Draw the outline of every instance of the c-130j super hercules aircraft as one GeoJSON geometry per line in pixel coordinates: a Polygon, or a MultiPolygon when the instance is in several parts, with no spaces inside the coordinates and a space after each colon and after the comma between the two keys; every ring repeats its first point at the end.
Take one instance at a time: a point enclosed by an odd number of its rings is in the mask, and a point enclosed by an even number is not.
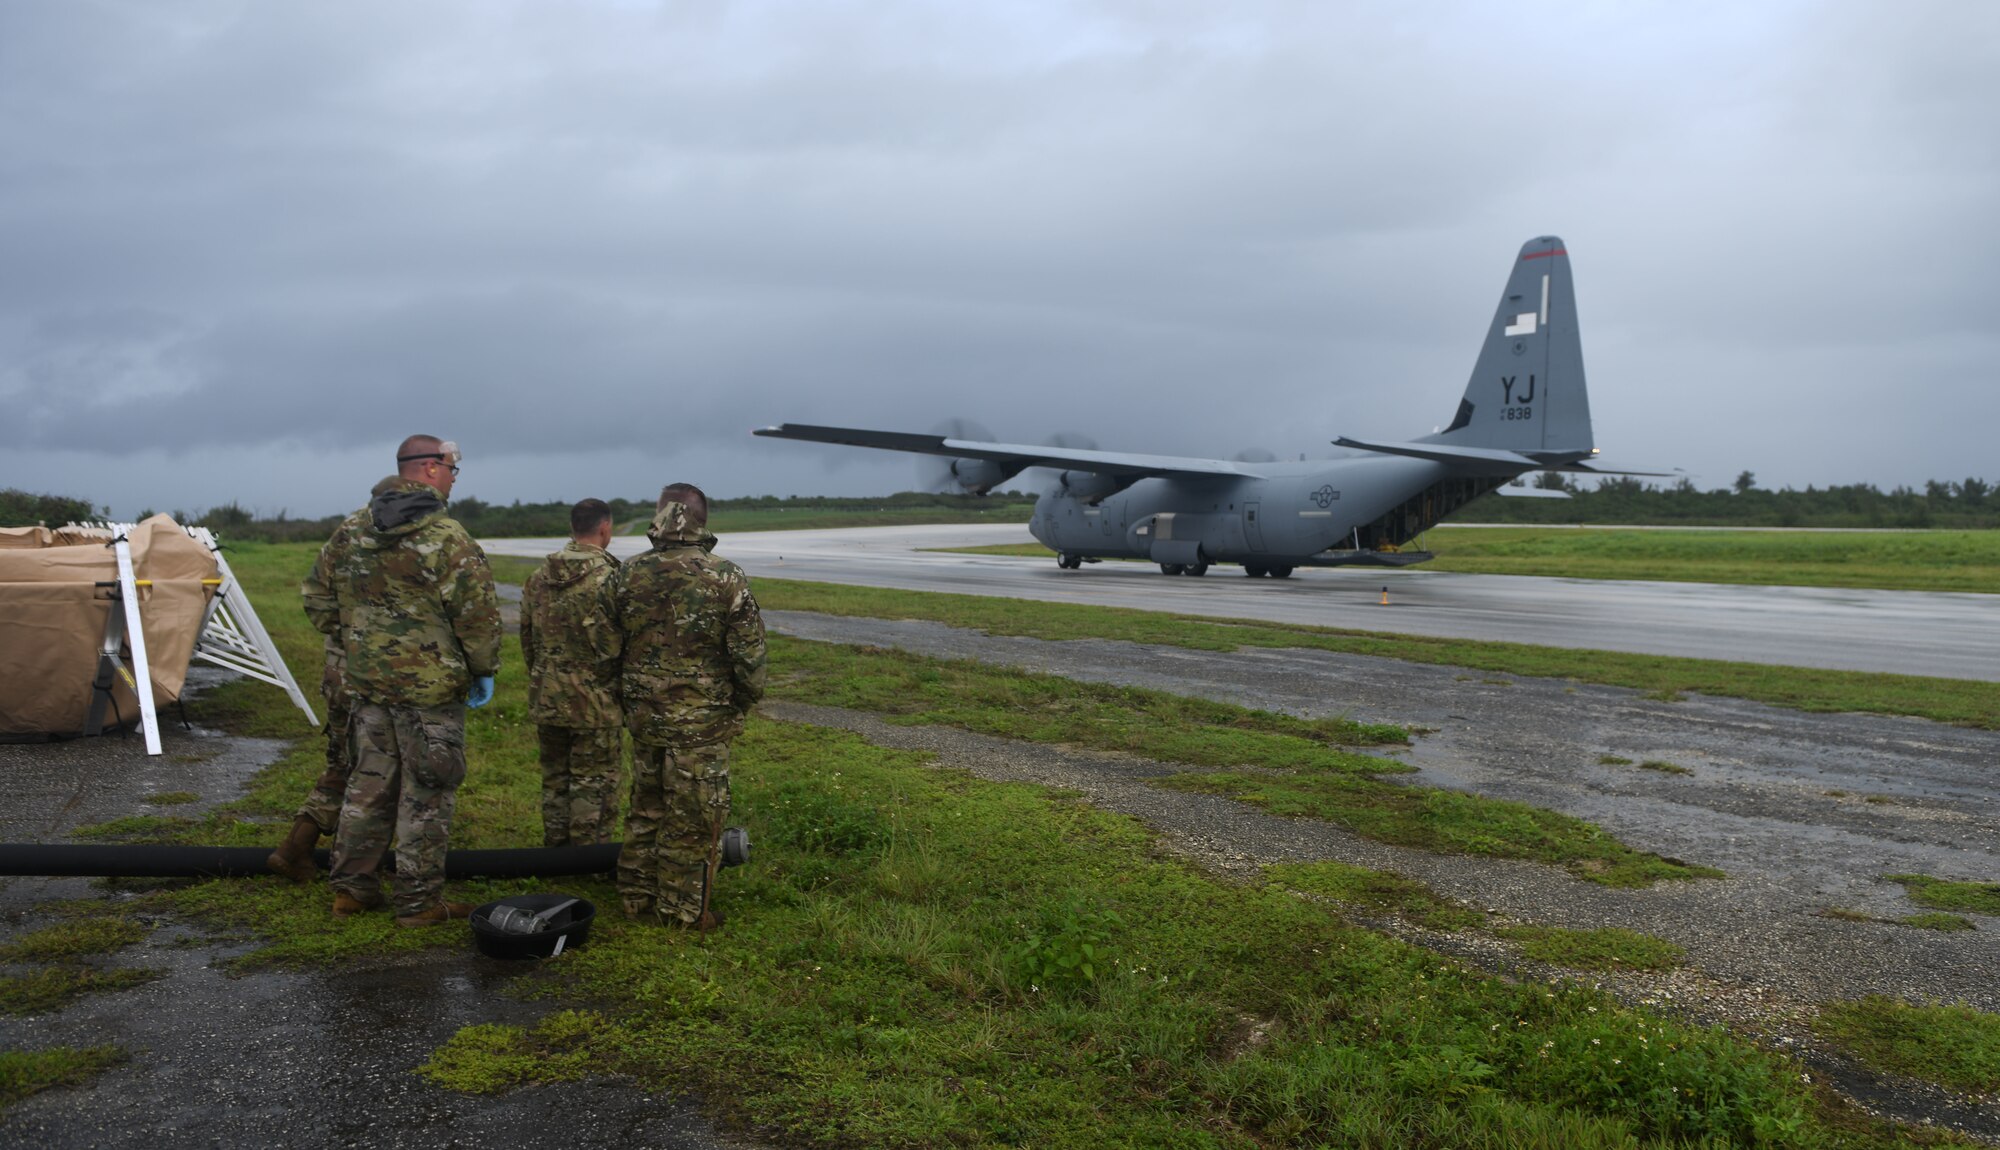
{"type": "Polygon", "coordinates": [[[1212,563],[1240,563],[1247,575],[1285,578],[1300,566],[1403,566],[1432,557],[1400,548],[1447,514],[1531,471],[1602,472],[1584,462],[1595,455],[1569,259],[1560,238],[1543,235],[1522,246],[1455,416],[1443,430],[1406,442],[1332,441],[1347,452],[1333,459],[1256,463],[996,443],[939,436],[789,424],[757,429],[758,435],[951,457],[952,480],[966,492],[983,494],[1030,467],[1058,469],[1057,483],[1039,498],[1029,528],[1067,570],[1100,558],[1141,558],[1158,563],[1165,574],[1203,575],[1212,563]]]}

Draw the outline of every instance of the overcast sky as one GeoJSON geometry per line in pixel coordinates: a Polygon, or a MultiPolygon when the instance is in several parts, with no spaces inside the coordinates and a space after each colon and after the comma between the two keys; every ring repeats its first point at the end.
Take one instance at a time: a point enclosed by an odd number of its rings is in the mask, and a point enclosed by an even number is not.
{"type": "Polygon", "coordinates": [[[2000,3],[1383,4],[820,0],[792,4],[0,0],[0,485],[85,496],[123,513],[225,502],[314,516],[355,507],[411,430],[459,439],[468,457],[458,493],[499,501],[647,495],[669,479],[698,481],[714,494],[879,494],[915,485],[909,457],[750,438],[750,427],[790,420],[925,431],[962,416],[1014,441],[1080,432],[1107,449],[1227,457],[1248,448],[1319,455],[1334,435],[1407,439],[1450,418],[1517,248],[1535,234],[1561,234],[1573,258],[1597,441],[1608,464],[1684,466],[1712,488],[1751,468],[1765,486],[2000,476],[2000,3]]]}

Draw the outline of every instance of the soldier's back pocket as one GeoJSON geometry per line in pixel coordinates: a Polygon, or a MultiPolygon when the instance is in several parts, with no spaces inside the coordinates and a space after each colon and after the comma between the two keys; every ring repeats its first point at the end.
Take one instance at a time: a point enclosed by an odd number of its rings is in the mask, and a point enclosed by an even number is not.
{"type": "Polygon", "coordinates": [[[454,789],[463,781],[466,771],[464,751],[464,715],[441,715],[427,712],[421,715],[418,725],[424,747],[413,767],[414,776],[423,786],[436,790],[454,789]]]}

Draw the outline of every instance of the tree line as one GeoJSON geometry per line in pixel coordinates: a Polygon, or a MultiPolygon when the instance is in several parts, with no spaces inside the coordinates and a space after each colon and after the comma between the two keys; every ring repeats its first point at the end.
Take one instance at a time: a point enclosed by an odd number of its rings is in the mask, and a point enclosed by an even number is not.
{"type": "MultiPolygon", "coordinates": [[[[813,497],[768,495],[710,500],[711,517],[741,511],[783,511],[824,513],[934,510],[974,515],[1011,500],[1007,492],[985,497],[957,494],[906,492],[880,497],[813,497]]],[[[324,541],[345,515],[295,519],[282,509],[263,515],[235,501],[192,513],[179,509],[168,512],[178,523],[208,527],[223,538],[272,542],[324,541]]],[[[473,497],[452,498],[449,512],[475,537],[562,536],[569,534],[569,501],[492,503],[473,497]]],[[[86,500],[7,489],[0,492],[0,526],[60,525],[67,522],[109,518],[109,513],[86,500]]],[[[618,524],[650,521],[655,511],[654,499],[607,499],[618,524]]],[[[155,509],[142,510],[134,519],[150,517],[155,509]]]]}
{"type": "MultiPolygon", "coordinates": [[[[1869,483],[1770,490],[1758,487],[1753,473],[1745,470],[1730,487],[1702,491],[1687,477],[1664,485],[1629,476],[1603,477],[1593,485],[1567,473],[1540,473],[1530,486],[1567,492],[1569,499],[1482,497],[1454,514],[1448,521],[1478,523],[1969,529],[2000,527],[2000,488],[1980,478],[1928,482],[1921,488],[1899,486],[1885,491],[1869,483]]],[[[904,491],[881,498],[766,496],[711,500],[712,514],[743,511],[840,513],[914,509],[961,512],[970,517],[993,508],[996,501],[1030,497],[1005,491],[988,497],[904,491]]],[[[324,540],[343,517],[291,518],[282,509],[266,516],[233,502],[204,510],[171,512],[177,522],[206,526],[228,538],[279,542],[324,540]]],[[[468,496],[451,501],[452,514],[476,537],[567,535],[569,502],[496,504],[468,496]]],[[[0,527],[107,518],[108,512],[83,499],[0,489],[0,527]]],[[[620,524],[651,519],[654,500],[611,499],[614,516],[620,524]]]]}
{"type": "Polygon", "coordinates": [[[1921,489],[1901,485],[1886,491],[1868,483],[1770,490],[1757,486],[1754,472],[1743,471],[1730,487],[1701,490],[1689,478],[1658,485],[1632,476],[1604,477],[1591,487],[1574,475],[1549,472],[1534,476],[1531,487],[1568,492],[1569,499],[1521,498],[1487,495],[1467,505],[1448,520],[1467,523],[1535,523],[1935,529],[2000,528],[2000,493],[1993,484],[1975,476],[1958,481],[1928,481],[1921,489]]]}

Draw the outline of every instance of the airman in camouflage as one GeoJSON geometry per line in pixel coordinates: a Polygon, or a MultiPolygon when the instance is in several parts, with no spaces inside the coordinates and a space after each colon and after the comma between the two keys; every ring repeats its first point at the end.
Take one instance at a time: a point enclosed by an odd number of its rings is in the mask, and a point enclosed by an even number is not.
{"type": "Polygon", "coordinates": [[[613,527],[610,507],[601,500],[585,499],[571,509],[572,540],[528,577],[523,588],[520,641],[529,676],[529,717],[537,723],[542,779],[542,814],[545,847],[611,843],[618,812],[623,738],[622,715],[618,700],[619,658],[624,644],[611,593],[618,561],[607,553],[613,527]]]}
{"type": "Polygon", "coordinates": [[[490,700],[502,633],[498,602],[484,554],[459,524],[444,514],[458,459],[456,446],[428,436],[412,436],[398,450],[399,474],[378,486],[365,523],[326,573],[354,711],[351,722],[353,763],[340,814],[333,855],[334,914],[340,918],[382,904],[380,865],[394,835],[396,856],[393,896],[399,925],[424,926],[469,914],[469,906],[443,901],[443,866],[456,790],[464,776],[464,711],[490,700]]]}
{"type": "Polygon", "coordinates": [[[326,706],[324,770],[296,815],[289,836],[267,860],[268,869],[302,883],[312,881],[316,870],[312,853],[321,835],[334,835],[352,763],[350,729],[352,699],[345,683],[345,654],[339,634],[338,604],[331,582],[331,574],[353,542],[354,536],[368,523],[368,509],[364,507],[347,516],[322,548],[313,569],[300,586],[306,612],[316,628],[324,633],[321,693],[326,706]]]}
{"type": "Polygon", "coordinates": [[[728,769],[729,741],[742,731],[745,715],[765,691],[765,627],[745,574],[734,564],[711,555],[715,537],[706,535],[707,501],[698,488],[678,483],[663,490],[649,533],[654,548],[626,562],[616,575],[614,596],[625,643],[619,695],[634,742],[632,795],[616,880],[627,916],[707,929],[721,922],[706,900],[729,807],[728,769]]]}

